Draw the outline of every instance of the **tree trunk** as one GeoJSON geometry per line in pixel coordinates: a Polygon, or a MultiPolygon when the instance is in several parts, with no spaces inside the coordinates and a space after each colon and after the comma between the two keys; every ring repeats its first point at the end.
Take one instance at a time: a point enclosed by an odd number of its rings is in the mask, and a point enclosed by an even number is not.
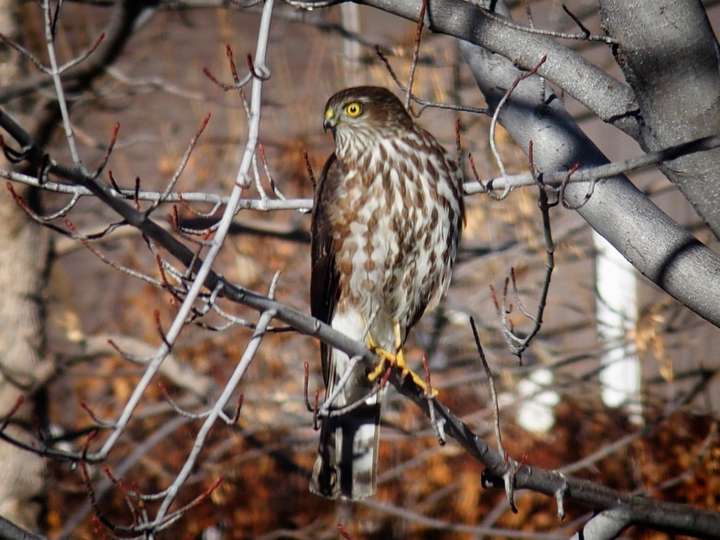
{"type": "MultiPolygon", "coordinates": [[[[0,261],[0,331],[0,415],[5,416],[10,412],[21,395],[26,395],[34,386],[40,370],[44,344],[45,325],[42,292],[48,263],[49,237],[46,230],[32,222],[4,188],[0,197],[0,261]]],[[[0,440],[0,515],[17,524],[32,530],[38,530],[42,506],[39,501],[44,490],[44,459],[0,440]]],[[[0,32],[11,37],[19,35],[16,0],[0,0],[0,32]]],[[[0,88],[17,79],[19,63],[14,51],[6,47],[2,54],[11,57],[0,60],[0,88]]],[[[32,400],[27,400],[12,418],[32,422],[32,400]]],[[[16,437],[23,438],[23,430],[10,425],[7,430],[16,437]]]]}

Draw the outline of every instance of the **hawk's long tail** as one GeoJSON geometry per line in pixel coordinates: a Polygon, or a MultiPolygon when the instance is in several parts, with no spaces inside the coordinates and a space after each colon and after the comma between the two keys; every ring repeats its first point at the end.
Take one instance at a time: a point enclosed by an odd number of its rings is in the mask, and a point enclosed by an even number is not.
{"type": "MultiPolygon", "coordinates": [[[[310,483],[310,491],[321,496],[334,499],[340,498],[354,500],[365,498],[374,494],[376,490],[376,483],[382,392],[375,394],[357,407],[343,414],[322,419],[319,448],[310,483]]],[[[338,409],[357,402],[369,393],[374,385],[368,380],[365,368],[362,364],[356,364],[351,374],[333,402],[331,409],[338,409]]],[[[331,396],[351,363],[348,356],[340,351],[332,350],[328,375],[326,396],[331,396]]],[[[333,322],[333,326],[353,337],[356,332],[351,332],[336,318],[333,322]]]]}
{"type": "Polygon", "coordinates": [[[313,470],[310,486],[312,492],[327,498],[357,500],[372,496],[376,490],[377,465],[379,434],[380,403],[369,405],[365,404],[344,415],[325,419],[322,424],[318,455],[313,470]]]}

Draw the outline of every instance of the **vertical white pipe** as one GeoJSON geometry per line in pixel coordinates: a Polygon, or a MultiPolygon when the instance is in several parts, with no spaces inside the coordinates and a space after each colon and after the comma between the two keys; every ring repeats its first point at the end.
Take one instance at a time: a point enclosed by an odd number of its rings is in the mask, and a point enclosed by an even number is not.
{"type": "Polygon", "coordinates": [[[535,369],[527,378],[520,380],[517,386],[517,393],[524,398],[517,410],[516,420],[521,427],[528,431],[541,433],[546,432],[552,428],[556,420],[554,409],[560,398],[556,391],[541,389],[552,386],[554,379],[553,372],[546,368],[535,369]]]}
{"type": "MultiPolygon", "coordinates": [[[[346,86],[356,86],[362,84],[362,71],[360,68],[361,46],[359,42],[349,37],[343,38],[343,75],[346,86]]],[[[358,4],[347,2],[340,5],[342,26],[348,31],[359,35],[361,31],[361,24],[358,4]]]]}
{"type": "Polygon", "coordinates": [[[631,264],[599,234],[593,233],[594,244],[597,251],[596,262],[596,287],[597,291],[596,310],[598,333],[604,352],[601,357],[601,363],[604,367],[599,377],[602,388],[602,400],[608,406],[613,407],[624,406],[633,422],[642,423],[642,410],[640,402],[641,380],[641,368],[634,341],[627,336],[636,328],[638,310],[637,297],[637,279],[635,271],[631,264]]]}

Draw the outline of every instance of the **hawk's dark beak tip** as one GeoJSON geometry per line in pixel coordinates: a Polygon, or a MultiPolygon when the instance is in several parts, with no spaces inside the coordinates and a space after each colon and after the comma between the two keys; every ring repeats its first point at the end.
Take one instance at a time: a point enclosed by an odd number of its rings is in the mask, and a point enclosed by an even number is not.
{"type": "Polygon", "coordinates": [[[334,132],[335,128],[337,125],[337,118],[334,109],[328,107],[325,111],[323,121],[323,129],[326,133],[330,128],[334,132]]]}

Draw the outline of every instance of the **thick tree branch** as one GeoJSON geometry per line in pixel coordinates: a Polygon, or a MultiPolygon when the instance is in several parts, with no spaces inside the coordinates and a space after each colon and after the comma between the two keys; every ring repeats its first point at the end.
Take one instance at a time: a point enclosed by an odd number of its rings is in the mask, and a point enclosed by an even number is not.
{"type": "MultiPolygon", "coordinates": [[[[616,51],[616,57],[628,81],[636,93],[642,120],[639,141],[645,150],[655,150],[686,140],[720,133],[720,61],[717,42],[703,7],[698,0],[657,1],[651,2],[639,0],[602,0],[600,4],[604,25],[620,44],[616,51]]],[[[679,159],[662,167],[663,172],[679,188],[716,235],[720,239],[720,150],[679,159]]]]}
{"type": "MultiPolygon", "coordinates": [[[[619,175],[597,183],[593,197],[583,204],[587,188],[579,183],[570,183],[565,190],[566,199],[572,207],[580,205],[578,212],[643,274],[682,303],[715,325],[720,327],[720,289],[714,284],[720,272],[720,258],[659,209],[624,176],[619,175]]],[[[521,148],[527,148],[530,141],[534,143],[536,165],[541,170],[566,170],[576,163],[591,167],[607,164],[607,160],[589,139],[580,131],[557,98],[551,94],[543,95],[543,84],[539,77],[523,80],[501,112],[500,121],[521,148]]],[[[505,91],[518,75],[518,70],[506,59],[468,43],[462,43],[461,48],[480,88],[491,106],[495,106],[505,91]]]]}
{"type": "MultiPolygon", "coordinates": [[[[667,531],[713,537],[717,537],[720,530],[720,513],[698,510],[683,504],[666,503],[638,496],[626,495],[596,483],[528,465],[521,465],[515,474],[515,488],[533,490],[553,497],[559,492],[563,492],[565,500],[572,500],[595,510],[605,510],[622,507],[627,513],[629,523],[667,531]]],[[[435,413],[437,417],[445,420],[445,427],[447,434],[455,439],[470,454],[487,467],[487,472],[493,485],[504,488],[502,477],[507,472],[508,464],[502,455],[473,433],[472,429],[451,412],[445,405],[435,400],[435,413]]],[[[413,400],[429,418],[428,402],[422,393],[407,386],[399,387],[401,393],[413,400]]],[[[398,382],[391,379],[394,384],[398,382]]]]}
{"type": "Polygon", "coordinates": [[[45,537],[34,534],[19,527],[10,521],[0,516],[0,538],[7,540],[45,540],[45,537]]]}

